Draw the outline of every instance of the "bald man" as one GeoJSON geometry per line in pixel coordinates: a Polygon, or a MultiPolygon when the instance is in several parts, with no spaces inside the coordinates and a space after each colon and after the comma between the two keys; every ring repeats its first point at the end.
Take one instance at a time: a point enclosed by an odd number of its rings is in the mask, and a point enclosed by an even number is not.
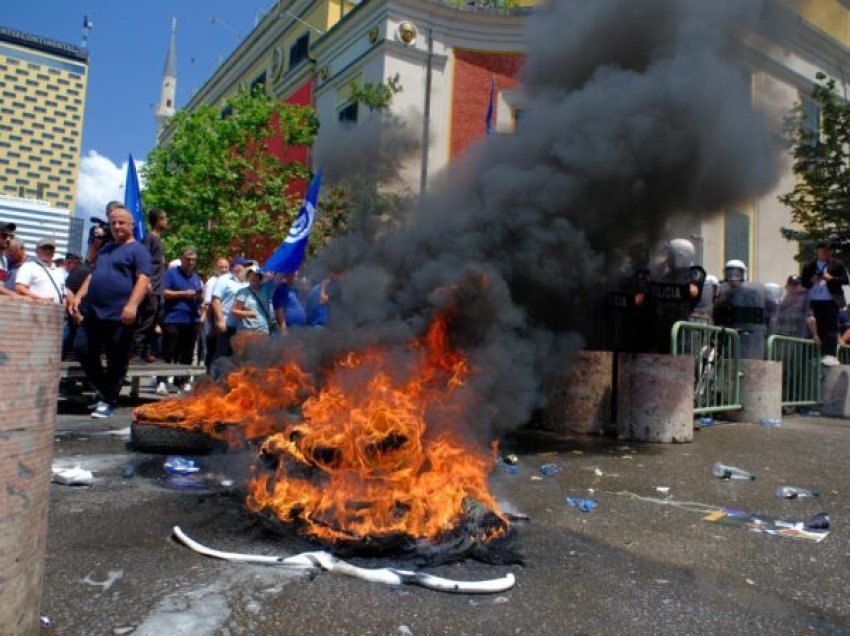
{"type": "Polygon", "coordinates": [[[83,324],[76,341],[77,355],[88,378],[98,390],[99,398],[94,404],[92,416],[96,418],[107,418],[112,416],[128,365],[133,336],[136,326],[138,308],[147,291],[151,274],[151,259],[149,250],[133,239],[134,220],[131,213],[121,205],[111,209],[108,217],[113,240],[100,249],[92,273],[87,277],[71,305],[71,315],[83,324]],[[82,299],[87,299],[85,316],[79,312],[82,299]],[[104,370],[101,361],[101,354],[105,354],[107,363],[104,370]]]}

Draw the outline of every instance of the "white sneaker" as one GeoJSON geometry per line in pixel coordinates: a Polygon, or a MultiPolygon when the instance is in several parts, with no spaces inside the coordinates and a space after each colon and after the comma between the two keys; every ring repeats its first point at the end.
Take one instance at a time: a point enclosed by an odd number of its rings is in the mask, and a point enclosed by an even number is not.
{"type": "Polygon", "coordinates": [[[824,356],[821,362],[822,365],[830,367],[839,365],[839,362],[835,356],[827,355],[829,356],[824,356]]]}
{"type": "Polygon", "coordinates": [[[180,391],[183,393],[187,393],[191,392],[193,387],[191,382],[186,382],[180,387],[180,391]]]}
{"type": "Polygon", "coordinates": [[[156,391],[155,391],[157,395],[168,395],[169,391],[167,386],[165,382],[160,382],[157,386],[156,391]]]}

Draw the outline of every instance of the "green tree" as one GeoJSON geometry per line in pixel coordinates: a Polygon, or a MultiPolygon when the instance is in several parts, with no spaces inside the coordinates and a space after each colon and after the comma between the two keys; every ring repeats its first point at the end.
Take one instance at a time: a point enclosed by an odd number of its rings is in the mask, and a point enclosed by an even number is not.
{"type": "Polygon", "coordinates": [[[798,180],[792,191],[779,197],[780,201],[791,209],[792,218],[797,227],[781,229],[785,239],[799,242],[798,261],[810,257],[815,243],[822,241],[846,241],[850,234],[850,104],[836,89],[836,81],[818,73],[818,82],[811,92],[811,103],[817,106],[817,110],[799,104],[795,109],[791,130],[792,149],[794,161],[793,170],[798,180]]]}
{"type": "Polygon", "coordinates": [[[252,257],[277,245],[285,235],[300,206],[301,196],[293,185],[311,176],[307,168],[299,162],[284,162],[269,150],[269,142],[278,134],[287,146],[311,146],[318,132],[318,121],[312,108],[283,103],[272,98],[262,90],[241,92],[226,102],[223,108],[206,104],[190,111],[180,111],[171,122],[171,131],[167,141],[150,152],[143,170],[146,186],[143,196],[145,206],[165,209],[169,214],[170,230],[163,237],[167,253],[173,256],[180,247],[191,245],[196,248],[201,266],[210,265],[215,256],[222,253],[245,253],[252,257]]]}

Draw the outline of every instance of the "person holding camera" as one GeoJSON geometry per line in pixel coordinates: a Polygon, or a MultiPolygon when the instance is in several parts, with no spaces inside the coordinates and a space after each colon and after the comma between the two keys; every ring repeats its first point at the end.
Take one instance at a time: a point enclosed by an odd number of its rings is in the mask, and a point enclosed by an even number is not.
{"type": "Polygon", "coordinates": [[[133,239],[134,220],[131,213],[124,206],[112,208],[109,217],[112,240],[97,253],[95,266],[72,301],[70,311],[75,320],[82,323],[76,344],[77,354],[88,379],[94,384],[101,396],[91,416],[98,418],[107,418],[112,416],[129,362],[129,356],[136,324],[138,308],[148,290],[151,271],[150,252],[133,239]],[[85,299],[87,303],[85,315],[80,313],[80,305],[85,299]],[[102,366],[101,355],[106,356],[106,368],[102,366]]]}
{"type": "Polygon", "coordinates": [[[843,290],[843,286],[848,284],[848,274],[843,262],[834,256],[830,247],[825,243],[818,243],[816,259],[806,265],[801,275],[803,286],[808,289],[808,300],[817,325],[817,335],[820,341],[823,365],[834,366],[839,363],[836,357],[838,342],[838,311],[847,306],[843,290]]]}

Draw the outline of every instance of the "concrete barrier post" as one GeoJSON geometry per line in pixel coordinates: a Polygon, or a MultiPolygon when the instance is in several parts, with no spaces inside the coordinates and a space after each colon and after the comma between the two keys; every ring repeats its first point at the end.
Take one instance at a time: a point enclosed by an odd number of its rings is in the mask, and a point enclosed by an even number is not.
{"type": "Polygon", "coordinates": [[[692,356],[684,355],[638,354],[621,354],[619,360],[619,372],[617,392],[617,423],[619,436],[634,441],[657,443],[685,443],[693,440],[694,380],[694,360],[692,356]]]}
{"type": "Polygon", "coordinates": [[[543,418],[542,429],[559,432],[571,432],[583,434],[600,434],[607,428],[612,416],[613,352],[600,351],[579,351],[565,361],[565,370],[553,381],[548,394],[548,404],[543,418]]]}
{"type": "Polygon", "coordinates": [[[740,402],[743,409],[727,413],[730,420],[740,422],[759,422],[765,419],[782,419],[782,363],[777,361],[770,361],[750,359],[740,359],[740,402]]]}
{"type": "Polygon", "coordinates": [[[824,377],[822,389],[822,402],[821,413],[825,416],[839,418],[850,418],[850,366],[846,365],[826,367],[824,371],[824,377]]]}
{"type": "Polygon", "coordinates": [[[39,616],[43,580],[49,489],[59,376],[62,321],[62,310],[58,306],[0,297],[0,323],[4,326],[0,342],[0,417],[0,633],[36,634],[40,631],[39,616]]]}

